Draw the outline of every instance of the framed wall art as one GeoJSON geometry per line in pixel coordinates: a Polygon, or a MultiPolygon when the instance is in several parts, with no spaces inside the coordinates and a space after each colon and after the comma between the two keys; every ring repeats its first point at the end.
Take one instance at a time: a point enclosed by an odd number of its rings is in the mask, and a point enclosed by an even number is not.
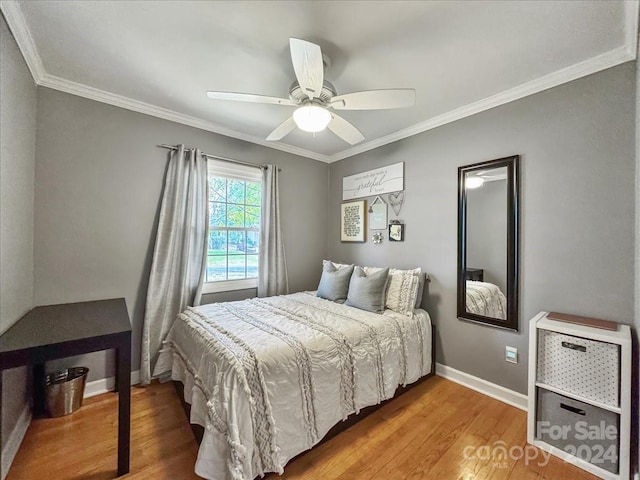
{"type": "Polygon", "coordinates": [[[366,200],[348,202],[341,204],[341,242],[366,242],[366,200]]]}
{"type": "Polygon", "coordinates": [[[404,241],[404,231],[405,225],[402,223],[398,222],[389,224],[389,240],[391,241],[400,242],[404,241]]]}
{"type": "Polygon", "coordinates": [[[345,177],[343,177],[343,200],[348,200],[400,191],[404,190],[404,162],[400,162],[395,164],[360,173],[345,177]]]}
{"type": "Polygon", "coordinates": [[[387,204],[380,196],[376,196],[373,202],[370,203],[368,211],[369,213],[369,228],[372,230],[385,230],[387,227],[387,204]]]}

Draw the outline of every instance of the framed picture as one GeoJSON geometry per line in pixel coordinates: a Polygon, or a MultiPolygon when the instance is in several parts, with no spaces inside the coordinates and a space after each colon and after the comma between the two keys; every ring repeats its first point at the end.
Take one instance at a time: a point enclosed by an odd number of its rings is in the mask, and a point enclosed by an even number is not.
{"type": "Polygon", "coordinates": [[[377,196],[372,203],[369,204],[369,228],[372,230],[385,230],[388,224],[387,221],[387,205],[381,197],[377,196]]]}
{"type": "Polygon", "coordinates": [[[343,178],[343,200],[349,200],[400,191],[404,190],[404,162],[400,162],[395,164],[348,176],[343,178]]]}
{"type": "Polygon", "coordinates": [[[404,241],[404,224],[400,223],[393,223],[389,225],[389,240],[392,241],[399,242],[404,241]]]}
{"type": "Polygon", "coordinates": [[[366,227],[365,223],[366,217],[366,200],[350,202],[341,204],[341,242],[366,242],[366,227]]]}

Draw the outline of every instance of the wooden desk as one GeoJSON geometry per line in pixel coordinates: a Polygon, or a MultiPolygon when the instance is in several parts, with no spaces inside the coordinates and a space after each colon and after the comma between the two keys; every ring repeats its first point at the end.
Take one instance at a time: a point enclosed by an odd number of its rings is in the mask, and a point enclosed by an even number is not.
{"type": "Polygon", "coordinates": [[[103,350],[116,349],[116,390],[119,396],[118,407],[118,476],[129,473],[130,451],[130,388],[131,360],[131,327],[125,301],[122,297],[115,299],[36,307],[25,315],[0,337],[0,399],[2,394],[1,372],[7,369],[27,365],[33,369],[34,386],[33,391],[34,414],[38,415],[44,413],[45,387],[44,381],[45,371],[45,361],[103,350]]]}

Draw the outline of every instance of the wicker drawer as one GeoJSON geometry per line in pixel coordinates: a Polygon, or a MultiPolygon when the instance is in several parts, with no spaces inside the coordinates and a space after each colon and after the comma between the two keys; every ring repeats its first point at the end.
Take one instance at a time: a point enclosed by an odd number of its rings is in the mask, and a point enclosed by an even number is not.
{"type": "Polygon", "coordinates": [[[620,351],[619,345],[582,338],[542,329],[538,329],[538,359],[536,381],[596,402],[615,407],[619,406],[619,385],[620,351]]]}
{"type": "Polygon", "coordinates": [[[536,416],[536,438],[556,447],[601,468],[615,474],[619,472],[619,415],[604,409],[559,395],[538,387],[538,400],[536,416]]]}

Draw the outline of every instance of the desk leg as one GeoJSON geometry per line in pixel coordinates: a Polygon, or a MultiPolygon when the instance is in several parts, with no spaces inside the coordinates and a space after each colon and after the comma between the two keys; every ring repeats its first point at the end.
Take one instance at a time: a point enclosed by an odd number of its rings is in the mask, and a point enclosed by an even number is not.
{"type": "MultiPolygon", "coordinates": [[[[2,420],[3,413],[1,408],[2,402],[2,383],[4,371],[3,369],[0,369],[0,432],[2,432],[3,423],[2,420]]],[[[0,460],[0,478],[5,478],[5,473],[3,467],[4,462],[0,460]]],[[[2,436],[4,436],[0,435],[0,452],[4,451],[4,443],[2,436]]]]}
{"type": "Polygon", "coordinates": [[[130,332],[122,342],[120,347],[116,349],[116,387],[119,396],[118,403],[118,468],[117,472],[118,476],[124,475],[129,472],[130,464],[130,403],[131,385],[130,381],[131,363],[131,339],[130,332]]]}
{"type": "Polygon", "coordinates": [[[34,363],[32,371],[33,389],[33,413],[37,418],[45,415],[45,363],[34,363]]]}
{"type": "Polygon", "coordinates": [[[121,348],[116,348],[115,351],[115,377],[116,381],[115,386],[114,393],[118,394],[119,390],[119,383],[118,383],[120,367],[120,352],[121,348]]]}

